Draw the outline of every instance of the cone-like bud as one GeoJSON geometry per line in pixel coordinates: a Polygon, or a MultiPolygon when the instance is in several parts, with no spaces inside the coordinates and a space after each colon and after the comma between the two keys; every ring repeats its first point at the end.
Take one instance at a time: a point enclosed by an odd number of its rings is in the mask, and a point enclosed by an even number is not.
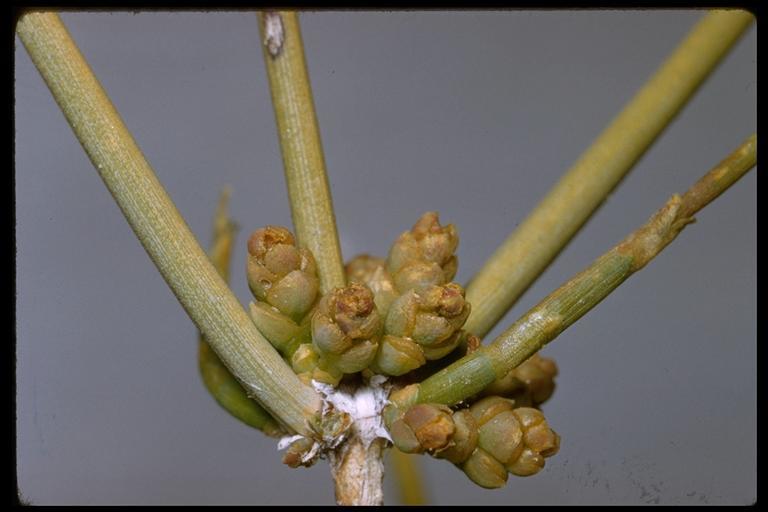
{"type": "Polygon", "coordinates": [[[323,297],[319,302],[316,310],[312,317],[312,343],[329,369],[334,369],[344,373],[353,373],[363,370],[373,361],[377,351],[382,328],[382,322],[376,308],[371,290],[363,285],[354,283],[342,288],[337,288],[323,297]]]}
{"type": "Polygon", "coordinates": [[[522,408],[516,408],[513,412],[522,425],[524,433],[524,442],[527,448],[539,453],[546,458],[554,455],[559,451],[560,441],[559,435],[550,428],[542,412],[537,409],[521,407],[522,408]]]}
{"type": "Polygon", "coordinates": [[[502,464],[507,464],[517,459],[524,448],[523,443],[523,431],[522,426],[513,412],[514,403],[499,397],[488,397],[474,404],[470,409],[478,424],[478,445],[502,464]]]}
{"type": "Polygon", "coordinates": [[[514,399],[518,406],[538,406],[550,398],[555,388],[555,378],[559,372],[554,360],[535,354],[527,360],[501,378],[496,380],[483,391],[483,395],[488,396],[499,395],[514,399]]]}
{"type": "Polygon", "coordinates": [[[426,361],[423,348],[409,338],[385,335],[381,341],[375,358],[370,368],[374,373],[395,376],[399,376],[424,365],[426,361]]]}
{"type": "Polygon", "coordinates": [[[438,285],[450,282],[456,273],[458,261],[454,253],[458,245],[458,237],[455,227],[451,224],[441,227],[437,212],[426,212],[416,223],[411,230],[403,233],[391,247],[387,260],[387,269],[392,276],[396,287],[402,293],[411,289],[431,285],[438,285]]]}
{"type": "Polygon", "coordinates": [[[290,363],[293,370],[297,375],[305,384],[310,385],[313,380],[319,382],[335,386],[339,383],[344,374],[335,368],[330,368],[325,360],[318,352],[312,343],[301,343],[295,350],[290,359],[290,363]]]}
{"type": "Polygon", "coordinates": [[[437,404],[417,404],[409,409],[401,418],[395,421],[390,429],[394,444],[402,451],[408,453],[420,453],[425,451],[435,453],[449,446],[455,430],[455,426],[452,417],[452,411],[448,407],[437,404]]]}
{"type": "Polygon", "coordinates": [[[444,458],[455,464],[460,464],[466,461],[478,445],[478,426],[474,417],[467,408],[458,411],[454,412],[453,418],[455,429],[451,444],[447,448],[435,456],[438,458],[444,458]]]}
{"type": "Polygon", "coordinates": [[[307,326],[298,324],[275,308],[264,302],[257,301],[250,303],[249,308],[250,315],[253,321],[264,336],[281,354],[286,354],[292,342],[302,335],[307,326]]]}
{"type": "Polygon", "coordinates": [[[507,478],[507,469],[491,455],[486,452],[481,448],[476,448],[467,461],[463,463],[460,467],[470,479],[478,485],[485,488],[499,488],[505,485],[507,478]]]}
{"type": "Polygon", "coordinates": [[[515,401],[496,396],[481,399],[469,408],[451,413],[447,407],[435,404],[416,404],[404,412],[391,408],[385,409],[384,418],[395,445],[405,453],[420,453],[427,452],[436,457],[446,459],[458,466],[476,483],[482,487],[493,488],[503,486],[507,479],[507,471],[519,476],[533,475],[544,467],[544,459],[557,453],[561,439],[548,425],[542,413],[537,409],[526,407],[516,407],[515,401]]]}
{"type": "Polygon", "coordinates": [[[455,283],[439,285],[429,285],[422,288],[409,290],[399,297],[391,306],[385,322],[385,332],[390,335],[412,339],[422,347],[425,358],[429,360],[438,359],[454,349],[460,341],[459,331],[470,313],[470,305],[465,301],[463,288],[455,283]]]}
{"type": "Polygon", "coordinates": [[[253,232],[248,241],[247,275],[249,287],[257,299],[272,306],[291,319],[298,322],[307,314],[316,300],[319,286],[314,258],[309,250],[297,247],[293,235],[284,227],[268,226],[253,232]]]}
{"type": "Polygon", "coordinates": [[[374,301],[381,316],[386,316],[390,306],[399,294],[390,275],[386,269],[386,261],[380,258],[365,254],[354,257],[345,267],[348,283],[357,283],[366,285],[374,294],[374,301]]]}

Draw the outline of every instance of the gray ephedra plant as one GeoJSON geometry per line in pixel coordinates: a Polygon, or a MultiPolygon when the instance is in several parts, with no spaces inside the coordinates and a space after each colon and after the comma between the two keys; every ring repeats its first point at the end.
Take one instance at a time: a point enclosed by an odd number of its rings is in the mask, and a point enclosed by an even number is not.
{"type": "MultiPolygon", "coordinates": [[[[215,216],[213,243],[207,252],[200,246],[56,13],[31,11],[19,20],[17,33],[85,151],[155,265],[199,331],[198,363],[206,389],[230,415],[278,440],[284,463],[291,467],[312,466],[320,460],[329,461],[337,504],[383,504],[384,452],[397,453],[397,471],[414,475],[413,459],[401,454],[424,454],[456,467],[475,485],[491,489],[512,485],[511,480],[538,474],[568,440],[568,432],[542,412],[542,405],[552,396],[559,369],[556,361],[538,352],[599,303],[634,273],[643,269],[693,221],[696,214],[756,165],[756,135],[743,134],[741,142],[700,172],[701,178],[648,211],[648,219],[612,246],[596,250],[594,260],[493,336],[488,335],[668,126],[754,19],[745,11],[713,11],[703,16],[525,219],[504,220],[517,225],[466,283],[457,282],[460,219],[448,224],[429,205],[401,233],[391,237],[381,254],[360,254],[343,260],[297,14],[271,11],[257,15],[294,226],[240,224],[248,233],[241,242],[227,209],[230,189],[223,195],[215,216]],[[245,279],[252,296],[245,308],[229,288],[231,256],[238,252],[245,254],[245,279]]],[[[402,479],[406,500],[418,501],[417,476],[402,479]]]]}

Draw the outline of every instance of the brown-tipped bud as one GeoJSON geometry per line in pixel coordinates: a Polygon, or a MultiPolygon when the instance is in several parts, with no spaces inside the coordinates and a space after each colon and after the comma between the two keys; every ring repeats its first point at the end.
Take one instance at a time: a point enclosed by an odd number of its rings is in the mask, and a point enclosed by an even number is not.
{"type": "Polygon", "coordinates": [[[466,462],[461,465],[461,468],[470,479],[478,485],[485,488],[499,488],[504,486],[507,480],[507,469],[492,456],[482,449],[478,447],[473,452],[466,462]]]}
{"type": "Polygon", "coordinates": [[[312,318],[312,337],[314,346],[327,362],[329,368],[334,368],[346,373],[352,373],[363,370],[372,362],[376,354],[382,327],[382,322],[375,305],[372,292],[364,285],[354,283],[346,287],[335,289],[321,299],[312,318]]]}
{"type": "Polygon", "coordinates": [[[447,447],[455,431],[451,409],[445,406],[437,404],[417,404],[409,409],[403,417],[403,421],[411,430],[421,446],[426,451],[434,453],[447,447]]]}
{"type": "Polygon", "coordinates": [[[410,338],[424,348],[426,359],[435,359],[435,353],[427,354],[427,349],[437,349],[432,351],[443,355],[452,350],[461,340],[455,336],[469,315],[470,307],[464,297],[464,290],[458,284],[450,283],[443,285],[426,287],[409,291],[400,296],[391,306],[385,324],[385,332],[391,335],[410,338]]]}
{"type": "Polygon", "coordinates": [[[386,265],[386,260],[366,254],[360,254],[351,259],[345,266],[345,271],[348,282],[352,283],[367,284],[377,269],[386,265]]]}
{"type": "Polygon", "coordinates": [[[497,397],[488,397],[472,406],[475,410],[470,409],[480,425],[478,437],[478,446],[484,450],[498,462],[504,465],[510,473],[519,476],[529,476],[539,472],[544,466],[544,458],[554,455],[560,447],[560,437],[549,426],[540,410],[527,407],[520,407],[510,410],[507,406],[513,402],[497,397]]]}
{"type": "Polygon", "coordinates": [[[514,407],[514,402],[504,398],[496,396],[484,398],[474,403],[469,410],[475,418],[479,426],[481,426],[498,414],[505,411],[512,411],[514,407]]]}
{"type": "Polygon", "coordinates": [[[453,419],[455,427],[455,431],[450,444],[448,447],[435,455],[438,458],[444,458],[455,464],[460,464],[468,459],[477,446],[478,442],[478,427],[473,415],[466,409],[453,412],[453,419]]]}
{"type": "Polygon", "coordinates": [[[514,369],[509,372],[503,377],[496,380],[483,391],[483,395],[501,395],[515,400],[518,406],[537,406],[549,399],[553,394],[555,387],[555,378],[559,372],[554,360],[535,354],[514,369]]]}
{"type": "Polygon", "coordinates": [[[374,294],[374,301],[379,312],[382,316],[386,316],[387,311],[392,303],[399,295],[392,278],[386,269],[386,261],[380,258],[365,254],[354,257],[346,266],[345,269],[349,283],[357,283],[366,285],[374,294]]]}
{"type": "Polygon", "coordinates": [[[454,351],[460,343],[463,336],[463,331],[458,331],[450,337],[443,341],[430,346],[423,346],[422,348],[426,359],[430,361],[441,359],[454,351]]]}
{"type": "Polygon", "coordinates": [[[515,460],[520,454],[524,448],[523,441],[523,431],[521,426],[514,415],[513,411],[507,410],[499,413],[479,427],[479,437],[478,442],[479,446],[489,453],[502,464],[506,464],[515,460]]]}
{"type": "Polygon", "coordinates": [[[544,466],[544,458],[555,454],[559,450],[560,437],[550,429],[542,413],[537,409],[526,407],[516,407],[515,401],[496,396],[484,398],[472,405],[469,410],[478,425],[478,446],[515,475],[526,476],[536,473],[544,466]]]}
{"type": "Polygon", "coordinates": [[[419,387],[416,383],[391,391],[389,398],[389,402],[384,408],[382,414],[385,424],[389,428],[396,420],[401,419],[405,410],[415,403],[418,397],[419,387]]]}
{"type": "Polygon", "coordinates": [[[394,376],[399,376],[420,367],[426,363],[423,349],[411,339],[389,335],[385,335],[381,340],[376,356],[370,368],[376,373],[394,376]]]}
{"type": "Polygon", "coordinates": [[[559,435],[554,432],[548,425],[542,412],[537,409],[522,407],[513,411],[523,427],[525,444],[530,448],[546,457],[556,454],[559,449],[560,440],[559,435]]]}
{"type": "Polygon", "coordinates": [[[391,247],[387,260],[387,270],[393,275],[396,285],[401,292],[420,286],[443,284],[450,281],[454,276],[457,268],[457,260],[454,253],[458,244],[458,237],[454,225],[441,226],[437,212],[426,212],[416,223],[411,230],[403,233],[391,247]]]}
{"type": "Polygon", "coordinates": [[[407,425],[403,419],[398,419],[389,424],[388,431],[394,444],[401,452],[414,454],[419,453],[423,453],[424,449],[412,429],[407,425]]]}
{"type": "Polygon", "coordinates": [[[511,473],[517,476],[530,476],[539,472],[545,465],[544,457],[537,452],[529,448],[525,448],[517,459],[506,466],[507,470],[511,473]]]}
{"type": "Polygon", "coordinates": [[[531,396],[532,402],[537,405],[543,403],[551,397],[555,388],[555,378],[558,373],[558,368],[554,360],[535,354],[514,370],[516,377],[526,385],[531,396]]]}
{"type": "Polygon", "coordinates": [[[295,441],[289,445],[283,457],[283,463],[293,468],[296,468],[302,466],[308,467],[314,464],[316,457],[312,456],[311,452],[315,441],[310,438],[303,437],[295,441]]]}
{"type": "Polygon", "coordinates": [[[297,321],[306,315],[316,300],[319,286],[314,258],[307,249],[296,247],[294,236],[285,228],[274,226],[268,226],[253,232],[248,242],[247,276],[250,289],[256,298],[275,307],[282,313],[297,321]]]}

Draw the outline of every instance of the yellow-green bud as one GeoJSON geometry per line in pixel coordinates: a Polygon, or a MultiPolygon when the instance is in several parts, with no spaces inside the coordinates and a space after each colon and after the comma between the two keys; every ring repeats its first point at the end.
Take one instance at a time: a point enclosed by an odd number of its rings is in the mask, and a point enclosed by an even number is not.
{"type": "Polygon", "coordinates": [[[391,276],[386,269],[386,260],[365,254],[364,254],[355,257],[346,265],[345,269],[349,283],[357,283],[366,285],[374,294],[374,301],[379,312],[384,317],[391,304],[399,295],[391,276]]]}
{"type": "Polygon", "coordinates": [[[310,372],[312,372],[318,364],[320,357],[314,347],[311,343],[305,343],[298,346],[291,359],[291,366],[295,373],[300,374],[310,372]]]}
{"type": "Polygon", "coordinates": [[[436,359],[452,351],[460,341],[458,334],[470,311],[470,307],[464,298],[464,291],[458,284],[450,283],[438,286],[431,285],[423,288],[410,290],[399,297],[391,306],[385,324],[385,332],[391,335],[409,338],[423,347],[426,359],[436,359]]]}
{"type": "Polygon", "coordinates": [[[515,400],[516,406],[537,406],[549,399],[555,390],[555,378],[558,372],[557,366],[554,360],[535,354],[520,365],[492,383],[483,391],[483,395],[500,395],[515,400]]]}
{"type": "Polygon", "coordinates": [[[464,333],[463,331],[458,331],[442,342],[440,342],[428,347],[426,346],[422,347],[426,359],[431,361],[441,359],[454,351],[459,345],[464,333]]]}
{"type": "Polygon", "coordinates": [[[478,447],[473,451],[471,455],[460,467],[470,479],[478,485],[485,488],[499,488],[504,486],[507,480],[507,469],[491,455],[478,447]]]}
{"type": "Polygon", "coordinates": [[[297,247],[293,235],[285,228],[274,226],[268,226],[253,232],[248,241],[247,275],[249,287],[256,298],[275,307],[281,312],[296,321],[300,321],[311,308],[317,297],[319,286],[314,258],[309,250],[297,247]]]}
{"type": "Polygon", "coordinates": [[[516,408],[513,412],[522,425],[524,432],[524,441],[527,447],[540,453],[545,457],[553,456],[558,452],[560,443],[560,437],[548,425],[542,412],[533,408],[522,407],[516,408]]]}
{"type": "Polygon", "coordinates": [[[423,450],[434,453],[440,451],[448,446],[455,431],[455,426],[452,417],[452,411],[448,407],[437,404],[417,404],[409,409],[403,417],[403,421],[411,429],[423,450]]]}
{"type": "Polygon", "coordinates": [[[458,237],[454,225],[441,226],[437,212],[426,212],[410,230],[400,235],[391,248],[387,260],[387,269],[393,277],[395,284],[401,293],[416,287],[430,285],[437,285],[449,282],[455,275],[457,268],[457,260],[454,253],[458,244],[458,237]]]}
{"type": "Polygon", "coordinates": [[[280,352],[284,354],[290,344],[302,331],[301,327],[295,322],[275,308],[263,302],[251,302],[249,306],[250,315],[254,323],[265,338],[280,352]]]}
{"type": "MultiPolygon", "coordinates": [[[[554,455],[559,449],[560,438],[547,424],[543,414],[537,409],[515,406],[515,401],[495,396],[481,399],[469,408],[451,413],[450,408],[437,404],[418,404],[408,407],[406,411],[393,405],[387,406],[384,411],[384,419],[395,446],[407,453],[429,453],[437,458],[443,458],[457,465],[478,485],[488,488],[502,487],[507,481],[507,471],[519,476],[533,475],[544,467],[544,458],[554,455]]],[[[413,403],[414,387],[407,387],[393,393],[397,403],[413,403]]]]}
{"type": "Polygon", "coordinates": [[[530,476],[539,472],[545,465],[544,457],[537,452],[529,448],[525,448],[519,457],[511,463],[506,466],[507,470],[511,473],[517,476],[530,476]]]}
{"type": "Polygon", "coordinates": [[[360,371],[367,367],[375,357],[382,328],[382,323],[375,306],[372,292],[364,285],[354,283],[342,288],[336,288],[321,299],[312,318],[312,339],[315,347],[327,363],[328,367],[337,369],[345,373],[352,373],[360,371]]]}
{"type": "Polygon", "coordinates": [[[366,254],[360,254],[351,259],[345,266],[345,271],[348,282],[353,283],[366,284],[377,269],[386,265],[386,261],[382,258],[377,257],[366,254]]]}
{"type": "Polygon", "coordinates": [[[468,459],[477,446],[478,442],[478,427],[476,421],[468,409],[463,409],[453,413],[453,419],[455,427],[455,431],[450,444],[447,448],[435,455],[438,458],[444,458],[455,464],[460,464],[468,459]]]}
{"type": "Polygon", "coordinates": [[[386,335],[380,340],[378,351],[370,369],[377,373],[394,376],[400,376],[425,364],[426,361],[423,350],[420,346],[410,339],[401,337],[386,335]]]}

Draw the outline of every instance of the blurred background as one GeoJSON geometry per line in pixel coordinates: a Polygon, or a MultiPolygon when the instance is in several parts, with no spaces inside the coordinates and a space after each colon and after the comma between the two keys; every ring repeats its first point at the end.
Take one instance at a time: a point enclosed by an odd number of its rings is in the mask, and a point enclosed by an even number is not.
{"type": "MultiPolygon", "coordinates": [[[[197,373],[196,331],[129,228],[70,129],[17,37],[15,59],[17,466],[20,497],[33,504],[333,504],[333,487],[326,462],[295,471],[281,464],[275,441],[229,417],[207,394],[197,373]]],[[[426,210],[439,210],[443,222],[456,224],[460,234],[458,282],[465,283],[630,98],[702,15],[703,11],[586,11],[318,12],[301,14],[302,31],[345,259],[365,251],[384,257],[391,242],[426,210]]],[[[482,490],[448,462],[420,456],[431,504],[744,504],[756,501],[756,173],[755,169],[714,203],[660,256],[542,351],[559,364],[558,389],[543,409],[551,426],[563,437],[561,450],[538,475],[524,479],[511,476],[505,489],[482,490]]],[[[241,228],[233,263],[233,290],[244,305],[251,299],[244,275],[247,235],[265,224],[290,225],[291,221],[255,14],[249,12],[129,13],[65,12],[62,18],[161,180],[204,248],[210,244],[213,212],[222,186],[234,186],[230,212],[241,228]]],[[[547,294],[640,225],[675,192],[682,192],[756,130],[756,29],[754,24],[678,117],[567,248],[489,336],[489,340],[547,294]]],[[[386,502],[397,503],[394,475],[386,475],[386,502]]]]}

